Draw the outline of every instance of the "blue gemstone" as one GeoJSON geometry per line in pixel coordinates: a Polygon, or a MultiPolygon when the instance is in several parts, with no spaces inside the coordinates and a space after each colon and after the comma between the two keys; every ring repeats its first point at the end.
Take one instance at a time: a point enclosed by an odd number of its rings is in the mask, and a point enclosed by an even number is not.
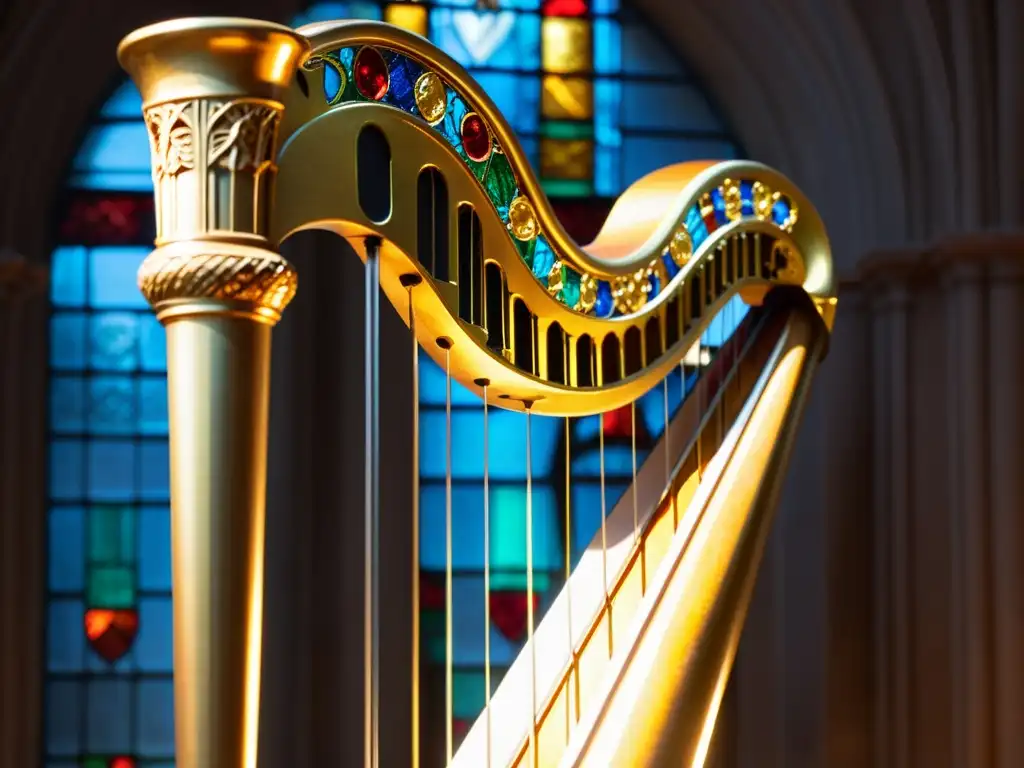
{"type": "Polygon", "coordinates": [[[322,66],[324,79],[324,92],[325,98],[328,104],[333,104],[340,94],[342,86],[342,80],[341,73],[337,65],[330,61],[325,61],[322,66]]]}
{"type": "Polygon", "coordinates": [[[687,212],[685,222],[687,230],[690,235],[694,251],[696,251],[707,238],[708,234],[707,228],[696,205],[687,212]]]}
{"type": "Polygon", "coordinates": [[[390,52],[388,58],[388,67],[390,75],[388,91],[383,101],[410,113],[417,114],[415,99],[414,88],[416,81],[424,70],[417,63],[397,53],[390,52]]]}
{"type": "Polygon", "coordinates": [[[670,280],[675,277],[675,275],[679,273],[680,268],[672,258],[670,253],[667,252],[662,254],[661,259],[666,269],[668,277],[670,280]]]}
{"type": "Polygon", "coordinates": [[[789,218],[790,214],[790,207],[788,201],[784,198],[780,197],[774,204],[772,210],[772,214],[774,223],[781,227],[785,225],[789,218]]]}
{"type": "Polygon", "coordinates": [[[716,188],[711,191],[711,198],[715,219],[720,226],[728,223],[728,217],[726,213],[726,208],[723,194],[720,189],[716,188]]]}
{"type": "Polygon", "coordinates": [[[741,208],[743,216],[750,216],[754,215],[753,190],[753,182],[749,181],[743,181],[740,183],[741,203],[741,208]]]}
{"type": "Polygon", "coordinates": [[[655,274],[651,274],[648,281],[650,286],[650,290],[648,294],[648,298],[654,298],[660,291],[660,278],[655,274]]]}
{"type": "Polygon", "coordinates": [[[347,74],[351,77],[352,68],[356,52],[354,48],[346,48],[340,50],[338,53],[339,58],[342,63],[347,74]]]}
{"type": "Polygon", "coordinates": [[[602,318],[608,317],[614,308],[614,306],[610,284],[606,281],[598,281],[594,309],[595,316],[602,318]]]}
{"type": "Polygon", "coordinates": [[[554,254],[544,237],[540,236],[536,240],[536,247],[534,251],[531,268],[534,275],[546,286],[549,274],[554,264],[555,259],[554,254]]]}

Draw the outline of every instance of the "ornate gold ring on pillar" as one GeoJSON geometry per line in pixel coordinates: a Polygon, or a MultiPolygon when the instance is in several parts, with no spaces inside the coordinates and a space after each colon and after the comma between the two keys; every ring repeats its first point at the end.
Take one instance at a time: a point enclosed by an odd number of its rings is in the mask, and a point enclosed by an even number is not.
{"type": "Polygon", "coordinates": [[[271,329],[296,291],[297,274],[267,239],[283,93],[308,50],[306,40],[284,26],[242,19],[187,19],[148,26],[129,35],[119,46],[119,60],[141,90],[151,142],[157,218],[157,246],[139,270],[139,285],[167,331],[170,431],[177,765],[181,768],[238,768],[255,766],[260,684],[266,454],[271,329]]]}

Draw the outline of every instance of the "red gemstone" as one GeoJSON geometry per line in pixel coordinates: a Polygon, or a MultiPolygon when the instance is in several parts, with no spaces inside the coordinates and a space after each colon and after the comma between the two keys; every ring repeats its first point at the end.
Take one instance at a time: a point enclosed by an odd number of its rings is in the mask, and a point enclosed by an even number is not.
{"type": "MultiPolygon", "coordinates": [[[[489,603],[492,621],[505,638],[511,641],[518,641],[524,638],[527,628],[527,593],[518,591],[495,591],[490,594],[489,603]]],[[[539,596],[534,592],[533,601],[535,612],[539,604],[539,596]]]]}
{"type": "Polygon", "coordinates": [[[586,11],[586,4],[585,0],[545,0],[542,6],[542,14],[550,16],[576,16],[583,15],[586,11]]]}
{"type": "Polygon", "coordinates": [[[360,94],[369,99],[379,101],[387,94],[389,86],[389,73],[387,65],[379,51],[372,47],[363,47],[358,52],[355,59],[353,74],[354,82],[360,94]]]}
{"type": "Polygon", "coordinates": [[[491,151],[491,138],[488,130],[482,118],[477,113],[468,113],[464,118],[461,125],[461,136],[464,150],[469,158],[478,162],[486,161],[491,151]]]}
{"type": "Polygon", "coordinates": [[[114,663],[125,655],[134,643],[139,627],[138,613],[133,609],[88,609],[84,618],[85,631],[90,644],[97,654],[109,663],[114,663]]]}

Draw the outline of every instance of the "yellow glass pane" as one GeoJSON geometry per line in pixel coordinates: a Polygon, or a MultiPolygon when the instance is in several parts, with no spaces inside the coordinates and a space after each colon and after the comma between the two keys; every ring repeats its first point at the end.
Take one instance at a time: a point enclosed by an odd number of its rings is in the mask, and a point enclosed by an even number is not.
{"type": "Polygon", "coordinates": [[[546,75],[543,80],[541,111],[543,117],[547,119],[590,120],[593,115],[593,89],[591,80],[553,75],[546,75]]]}
{"type": "Polygon", "coordinates": [[[425,37],[427,33],[427,24],[428,16],[427,9],[421,5],[409,3],[388,4],[384,11],[384,21],[400,27],[425,37]]]}
{"type": "Polygon", "coordinates": [[[546,179],[555,179],[590,180],[593,175],[593,143],[589,140],[574,140],[541,138],[541,176],[546,179]]]}
{"type": "Polygon", "coordinates": [[[542,23],[542,66],[545,71],[559,73],[585,72],[592,70],[592,56],[590,26],[588,19],[545,17],[542,23]]]}

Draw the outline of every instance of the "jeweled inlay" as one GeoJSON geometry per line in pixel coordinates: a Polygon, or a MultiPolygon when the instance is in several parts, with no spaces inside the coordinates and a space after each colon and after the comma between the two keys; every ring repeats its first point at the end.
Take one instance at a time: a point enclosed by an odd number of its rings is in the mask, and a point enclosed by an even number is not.
{"type": "Polygon", "coordinates": [[[521,186],[505,153],[495,141],[491,129],[469,99],[455,90],[425,64],[394,51],[368,46],[325,53],[310,61],[306,68],[322,67],[324,95],[327,105],[366,100],[381,102],[423,119],[445,138],[483,187],[522,258],[537,280],[567,308],[605,318],[637,312],[651,299],[663,292],[715,230],[746,218],[757,218],[791,232],[797,221],[797,207],[791,198],[753,179],[725,179],[721,184],[704,189],[685,213],[663,252],[632,274],[607,280],[595,278],[569,265],[554,252],[542,232],[533,202],[520,193],[521,186]]]}

